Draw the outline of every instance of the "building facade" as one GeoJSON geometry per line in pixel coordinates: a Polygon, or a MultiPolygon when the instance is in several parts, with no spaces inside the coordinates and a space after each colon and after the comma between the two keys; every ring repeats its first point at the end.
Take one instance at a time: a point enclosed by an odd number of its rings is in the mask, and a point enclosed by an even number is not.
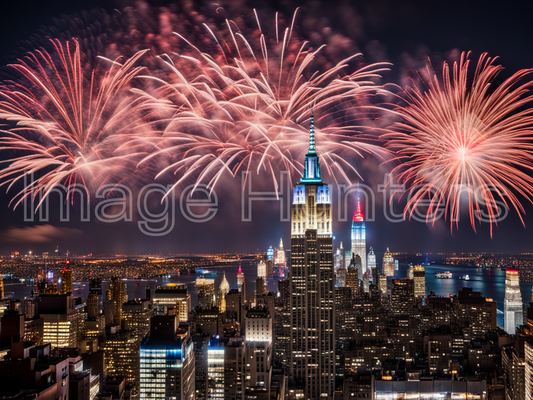
{"type": "Polygon", "coordinates": [[[150,333],[147,339],[142,342],[140,349],[140,399],[170,399],[191,400],[195,399],[195,359],[192,339],[187,329],[179,327],[177,316],[156,316],[151,319],[150,333]]]}
{"type": "Polygon", "coordinates": [[[309,399],[327,398],[332,400],[334,393],[335,367],[334,345],[335,329],[333,249],[332,234],[331,201],[328,185],[323,183],[320,175],[319,160],[315,147],[313,121],[311,116],[311,128],[309,150],[305,157],[303,177],[294,188],[291,215],[291,260],[290,271],[291,293],[291,348],[290,375],[295,384],[304,386],[304,398],[309,399]]]}
{"type": "Polygon", "coordinates": [[[515,270],[506,270],[506,272],[504,306],[504,330],[510,334],[514,334],[517,327],[523,324],[523,305],[519,282],[519,272],[515,270]]]}
{"type": "Polygon", "coordinates": [[[367,263],[366,240],[366,229],[364,220],[364,216],[361,210],[360,200],[357,204],[357,211],[353,217],[351,229],[351,245],[352,257],[355,255],[359,255],[361,262],[361,267],[359,271],[359,279],[362,280],[364,275],[367,271],[367,263]]]}

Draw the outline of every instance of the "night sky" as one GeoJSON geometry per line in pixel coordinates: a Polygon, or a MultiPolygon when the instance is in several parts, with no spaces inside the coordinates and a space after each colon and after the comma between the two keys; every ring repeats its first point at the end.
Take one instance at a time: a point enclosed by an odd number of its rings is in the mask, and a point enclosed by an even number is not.
{"type": "MultiPolygon", "coordinates": [[[[404,0],[342,1],[294,1],[290,0],[249,2],[241,0],[222,2],[230,18],[253,15],[251,4],[259,10],[277,10],[289,16],[296,6],[303,7],[300,19],[316,21],[322,27],[329,26],[352,41],[354,47],[364,53],[369,62],[388,61],[394,64],[386,81],[399,83],[410,70],[422,66],[429,55],[436,65],[461,51],[471,50],[475,60],[483,51],[499,58],[505,69],[501,77],[505,78],[520,69],[533,68],[533,27],[531,23],[533,1],[509,1],[493,6],[487,1],[449,1],[445,2],[404,0]]],[[[51,202],[52,211],[48,222],[24,222],[22,209],[13,210],[8,204],[12,196],[1,187],[0,202],[0,253],[53,251],[56,246],[76,254],[147,253],[198,253],[264,251],[271,245],[277,246],[280,236],[289,247],[290,231],[288,222],[279,222],[279,204],[272,202],[253,202],[252,222],[241,222],[240,180],[227,180],[217,192],[219,206],[216,216],[207,223],[191,223],[181,215],[179,203],[175,205],[175,226],[169,234],[159,237],[149,237],[139,231],[137,214],[133,221],[109,224],[96,221],[82,222],[78,217],[69,222],[60,222],[55,203],[51,202]]],[[[388,247],[393,251],[412,252],[470,251],[483,252],[532,252],[530,231],[533,227],[533,207],[522,198],[526,211],[523,227],[515,211],[510,211],[509,216],[495,227],[491,238],[488,224],[481,224],[474,233],[466,214],[452,233],[448,222],[440,221],[433,226],[420,222],[389,223],[384,217],[381,198],[376,205],[376,222],[367,222],[367,246],[373,246],[378,255],[388,247]]],[[[20,1],[3,2],[0,18],[0,59],[2,65],[13,60],[14,55],[30,49],[27,41],[43,27],[55,26],[54,18],[99,8],[111,13],[129,6],[134,6],[135,2],[106,0],[98,1],[20,1]]],[[[358,168],[366,183],[374,189],[383,182],[383,174],[387,169],[374,160],[354,158],[353,162],[358,168]]],[[[334,219],[335,246],[341,239],[348,248],[350,222],[339,222],[334,219]]],[[[216,2],[204,2],[194,5],[199,10],[216,8],[216,2]]],[[[353,196],[350,200],[350,214],[354,212],[356,200],[353,196]]],[[[158,1],[149,3],[161,7],[169,2],[158,1]]],[[[336,197],[334,197],[334,217],[336,213],[336,197]]],[[[71,211],[79,216],[79,208],[71,211]]]]}

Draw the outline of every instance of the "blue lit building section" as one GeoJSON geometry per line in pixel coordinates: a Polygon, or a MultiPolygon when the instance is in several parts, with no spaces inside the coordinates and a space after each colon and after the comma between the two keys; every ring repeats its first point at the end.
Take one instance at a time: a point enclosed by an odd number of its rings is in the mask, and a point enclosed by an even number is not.
{"type": "Polygon", "coordinates": [[[194,380],[195,372],[193,343],[187,331],[179,328],[172,334],[158,337],[152,329],[150,336],[142,342],[140,350],[140,399],[181,399],[194,400],[194,380]]]}
{"type": "Polygon", "coordinates": [[[361,259],[361,263],[362,267],[358,274],[358,279],[363,280],[365,273],[368,274],[367,262],[366,239],[366,228],[364,219],[364,215],[361,210],[361,206],[360,201],[358,201],[357,208],[357,212],[354,214],[351,229],[351,249],[353,255],[358,255],[361,259]]]}

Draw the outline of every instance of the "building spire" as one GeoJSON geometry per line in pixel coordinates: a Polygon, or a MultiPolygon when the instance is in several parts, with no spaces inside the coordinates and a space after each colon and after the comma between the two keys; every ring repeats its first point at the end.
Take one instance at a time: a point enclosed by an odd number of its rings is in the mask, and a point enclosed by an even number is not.
{"type": "Polygon", "coordinates": [[[318,156],[316,152],[314,130],[314,121],[313,110],[311,106],[310,136],[309,137],[309,148],[308,152],[305,157],[304,170],[303,176],[299,183],[307,184],[306,183],[312,184],[323,183],[320,175],[319,161],[318,156]]]}
{"type": "Polygon", "coordinates": [[[314,129],[314,122],[313,109],[311,106],[311,110],[310,129],[310,134],[309,149],[308,154],[316,154],[315,144],[314,129]]]}
{"type": "Polygon", "coordinates": [[[353,221],[362,222],[364,221],[364,216],[361,210],[361,205],[360,200],[358,197],[357,207],[357,211],[354,215],[353,217],[353,221]]]}

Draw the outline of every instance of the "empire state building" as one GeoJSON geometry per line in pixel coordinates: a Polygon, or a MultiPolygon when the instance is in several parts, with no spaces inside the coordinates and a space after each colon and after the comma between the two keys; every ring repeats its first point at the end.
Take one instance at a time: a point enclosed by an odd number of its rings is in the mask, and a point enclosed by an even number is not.
{"type": "Polygon", "coordinates": [[[331,199],[328,185],[323,183],[320,175],[319,160],[315,147],[313,116],[311,112],[311,124],[309,150],[305,157],[305,161],[303,177],[294,188],[291,215],[291,259],[290,272],[291,294],[291,378],[298,387],[303,388],[304,399],[333,399],[334,395],[335,365],[334,348],[335,327],[334,292],[334,276],[331,207],[331,199]]]}

